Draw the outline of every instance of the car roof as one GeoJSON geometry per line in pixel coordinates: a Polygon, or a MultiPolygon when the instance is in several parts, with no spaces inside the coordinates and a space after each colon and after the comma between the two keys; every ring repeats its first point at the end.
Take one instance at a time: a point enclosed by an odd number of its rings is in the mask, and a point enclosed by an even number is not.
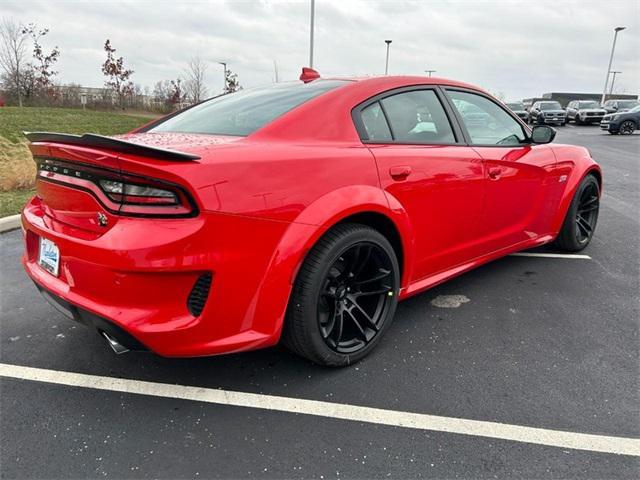
{"type": "Polygon", "coordinates": [[[438,85],[465,88],[487,94],[489,93],[471,84],[444,78],[419,76],[377,76],[373,77],[320,77],[309,81],[343,80],[344,84],[326,92],[300,105],[269,123],[248,137],[255,140],[267,139],[298,140],[305,138],[323,141],[344,141],[361,143],[351,117],[352,108],[371,98],[388,91],[408,87],[438,85]],[[327,112],[331,112],[331,121],[327,121],[327,112]]]}

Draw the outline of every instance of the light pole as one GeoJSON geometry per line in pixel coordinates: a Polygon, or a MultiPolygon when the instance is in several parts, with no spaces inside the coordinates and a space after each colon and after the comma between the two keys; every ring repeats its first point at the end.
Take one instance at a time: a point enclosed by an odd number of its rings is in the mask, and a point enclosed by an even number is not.
{"type": "Polygon", "coordinates": [[[616,74],[623,73],[620,71],[612,71],[609,73],[613,74],[612,80],[610,88],[609,95],[611,97],[613,93],[613,90],[616,77],[616,74]]]}
{"type": "Polygon", "coordinates": [[[392,40],[385,40],[386,46],[386,56],[385,71],[385,75],[388,75],[389,55],[389,51],[390,45],[392,42],[392,40]]]}
{"type": "Polygon", "coordinates": [[[311,9],[310,14],[310,42],[309,63],[309,68],[313,68],[314,41],[314,28],[315,6],[315,0],[311,0],[311,6],[310,4],[311,9]]]}
{"type": "Polygon", "coordinates": [[[224,69],[224,84],[223,93],[226,93],[227,91],[227,66],[226,62],[217,62],[222,65],[223,65],[224,69]]]}
{"type": "Polygon", "coordinates": [[[613,58],[616,44],[617,36],[619,32],[627,28],[625,27],[616,27],[614,30],[614,36],[612,48],[609,63],[607,70],[607,74],[603,91],[602,99],[601,100],[601,104],[603,104],[605,100],[607,87],[613,58]]]}
{"type": "Polygon", "coordinates": [[[431,77],[433,72],[434,73],[437,71],[435,70],[425,70],[425,73],[427,73],[429,78],[430,77],[431,77]]]}

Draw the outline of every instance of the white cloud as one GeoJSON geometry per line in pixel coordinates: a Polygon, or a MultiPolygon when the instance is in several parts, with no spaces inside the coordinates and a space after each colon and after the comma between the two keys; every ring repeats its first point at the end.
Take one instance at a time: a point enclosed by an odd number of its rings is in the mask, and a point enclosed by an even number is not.
{"type": "MultiPolygon", "coordinates": [[[[550,91],[598,92],[602,89],[615,25],[624,25],[629,28],[620,34],[613,68],[624,72],[616,78],[616,85],[628,93],[637,93],[640,80],[638,52],[640,48],[640,3],[634,0],[601,2],[573,1],[408,1],[316,0],[316,35],[315,66],[323,75],[352,74],[359,75],[378,74],[384,71],[385,39],[392,38],[390,74],[421,74],[428,68],[437,70],[436,75],[466,81],[513,98],[533,96],[550,91]]],[[[277,61],[281,78],[294,79],[308,62],[309,22],[309,1],[187,1],[52,1],[2,0],[0,14],[24,23],[35,22],[52,30],[46,38],[46,46],[58,45],[62,53],[58,67],[60,81],[96,86],[104,82],[99,68],[104,56],[101,45],[109,37],[128,67],[135,70],[134,81],[151,87],[156,81],[181,76],[190,56],[198,54],[211,63],[208,74],[209,91],[219,91],[222,86],[222,67],[215,62],[224,61],[237,73],[243,85],[250,86],[271,82],[274,76],[273,61],[277,61]]]]}

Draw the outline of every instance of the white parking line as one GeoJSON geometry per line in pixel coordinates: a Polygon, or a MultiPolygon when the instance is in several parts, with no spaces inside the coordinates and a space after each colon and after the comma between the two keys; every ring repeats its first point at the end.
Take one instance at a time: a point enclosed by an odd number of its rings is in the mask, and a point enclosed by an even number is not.
{"type": "Polygon", "coordinates": [[[551,258],[574,259],[591,259],[591,257],[587,255],[577,254],[565,254],[543,253],[517,252],[519,253],[514,253],[509,255],[512,256],[530,257],[551,258]]]}
{"type": "Polygon", "coordinates": [[[565,448],[624,455],[640,456],[640,439],[588,434],[546,429],[491,422],[390,410],[304,399],[168,384],[116,378],[4,364],[0,364],[0,376],[11,378],[100,390],[195,401],[229,406],[246,407],[266,410],[309,415],[406,428],[453,433],[565,448]]]}

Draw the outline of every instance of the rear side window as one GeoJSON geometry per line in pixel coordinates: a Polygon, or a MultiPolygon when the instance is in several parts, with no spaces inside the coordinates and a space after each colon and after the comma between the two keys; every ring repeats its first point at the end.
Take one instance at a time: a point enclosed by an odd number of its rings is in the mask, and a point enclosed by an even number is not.
{"type": "Polygon", "coordinates": [[[379,102],[375,102],[362,110],[361,115],[362,122],[366,131],[367,135],[369,141],[378,142],[392,142],[392,137],[387,122],[379,102]]]}
{"type": "Polygon", "coordinates": [[[279,83],[265,87],[254,88],[214,98],[189,109],[170,118],[149,130],[151,132],[167,132],[196,133],[241,136],[248,135],[301,104],[330,90],[345,85],[349,81],[337,80],[316,80],[308,83],[297,82],[279,83]]]}
{"type": "Polygon", "coordinates": [[[433,90],[414,90],[393,95],[382,99],[381,103],[389,123],[394,141],[404,143],[455,143],[455,137],[445,111],[433,90]]]}

